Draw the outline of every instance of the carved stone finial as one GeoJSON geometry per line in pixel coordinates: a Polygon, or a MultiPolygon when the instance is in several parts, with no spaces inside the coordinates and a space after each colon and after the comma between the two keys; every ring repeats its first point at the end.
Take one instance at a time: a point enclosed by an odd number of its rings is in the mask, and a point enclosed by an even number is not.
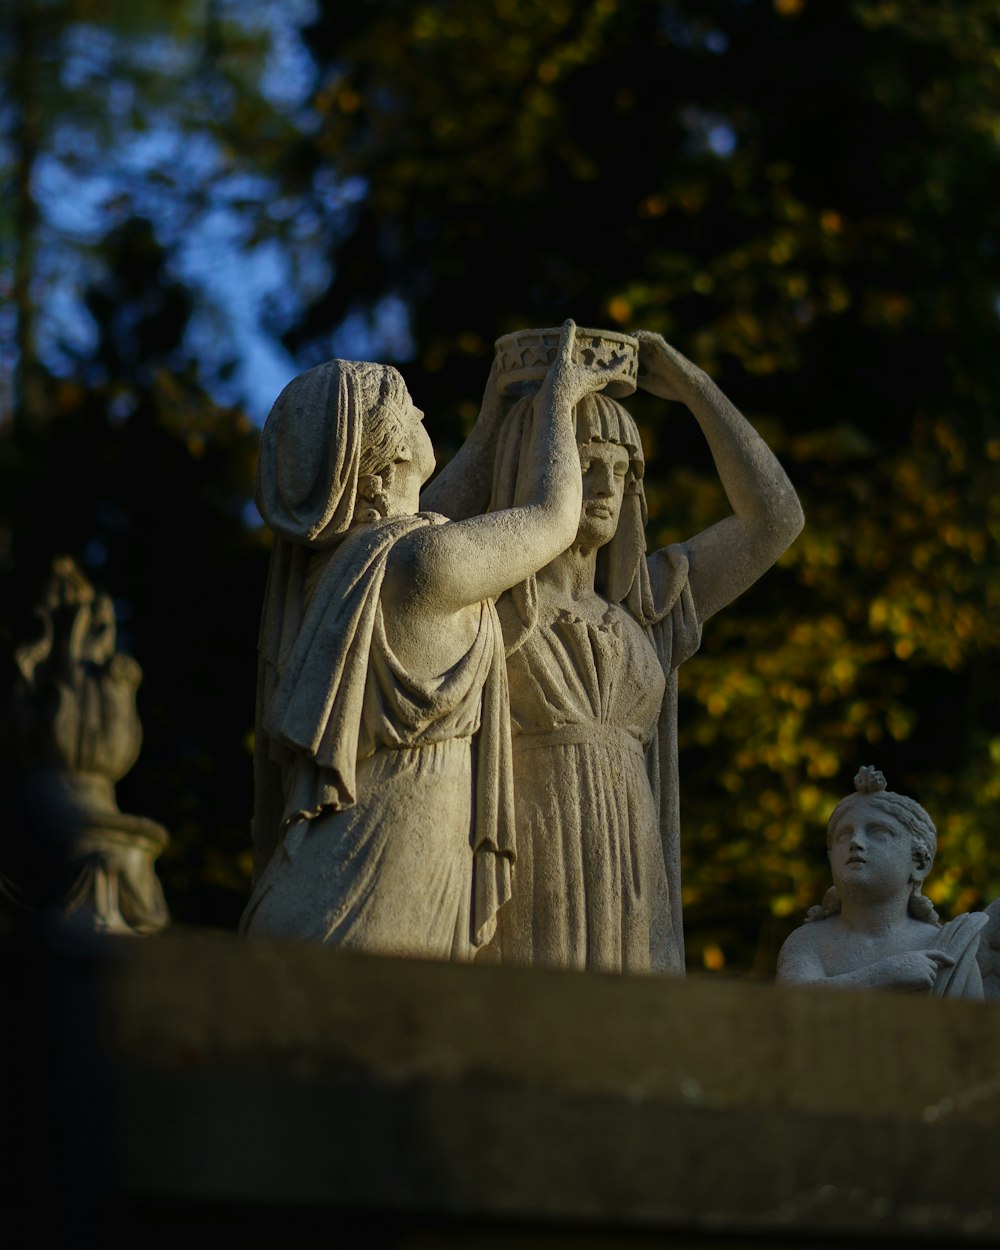
{"type": "MultiPolygon", "coordinates": [[[[94,930],[126,933],[153,933],[169,924],[169,915],[153,863],[168,842],[168,832],[152,820],[120,812],[114,787],[138,759],[142,735],[135,702],[142,671],[133,657],[117,652],[114,608],[109,596],[97,592],[71,557],[56,557],[36,611],[43,627],[40,637],[15,649],[16,678],[8,719],[11,741],[26,780],[25,794],[40,827],[48,829],[63,885],[59,892],[63,910],[80,918],[88,913],[94,930]]],[[[5,894],[30,904],[32,891],[15,878],[4,881],[5,894]]]]}

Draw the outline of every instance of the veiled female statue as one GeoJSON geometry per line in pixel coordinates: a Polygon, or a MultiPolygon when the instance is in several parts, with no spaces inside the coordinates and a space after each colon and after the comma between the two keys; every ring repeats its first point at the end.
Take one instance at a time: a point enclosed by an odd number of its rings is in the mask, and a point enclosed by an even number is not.
{"type": "MultiPolygon", "coordinates": [[[[804,521],[797,497],[780,465],[759,436],[706,375],[656,334],[639,336],[639,386],[660,397],[685,403],[702,426],[733,513],[701,534],[646,556],[644,461],[638,430],[625,407],[605,394],[590,394],[577,405],[577,440],[584,495],[575,536],[562,552],[498,601],[504,634],[510,693],[518,855],[511,901],[500,913],[497,936],[484,956],[515,963],[637,972],[683,970],[679,875],[679,808],[676,754],[676,672],[698,650],[703,623],[760,577],[796,537],[804,521]]],[[[527,463],[521,451],[536,418],[524,403],[510,411],[497,440],[492,507],[508,507],[524,488],[527,463]]]]}
{"type": "MultiPolygon", "coordinates": [[[[571,414],[578,399],[604,382],[601,371],[571,361],[575,327],[567,322],[556,359],[534,401],[523,489],[508,508],[457,522],[419,509],[419,492],[435,465],[431,443],[399,373],[386,365],[334,360],[298,376],[277,399],[262,434],[257,493],[259,511],[276,535],[261,629],[255,762],[255,887],[242,924],[246,934],[309,939],[370,951],[464,959],[489,938],[510,891],[510,864],[514,852],[507,683],[495,597],[551,560],[570,541],[579,517],[581,491],[571,414]]],[[[492,375],[484,403],[483,429],[495,424],[498,400],[492,375]]],[[[478,435],[452,470],[475,458],[478,435]]]]}

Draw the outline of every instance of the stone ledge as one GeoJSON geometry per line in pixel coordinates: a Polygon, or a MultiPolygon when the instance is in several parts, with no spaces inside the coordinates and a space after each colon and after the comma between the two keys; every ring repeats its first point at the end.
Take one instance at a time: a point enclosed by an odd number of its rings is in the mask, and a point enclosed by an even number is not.
{"type": "Polygon", "coordinates": [[[774,987],[712,978],[632,978],[393,960],[216,935],[176,935],[145,942],[117,942],[102,975],[102,1029],[113,1076],[118,1186],[131,1200],[442,1213],[448,1216],[738,1234],[943,1239],[941,1244],[1000,1241],[1000,1181],[995,1149],[1000,1118],[1000,1011],[994,1005],[774,987]]]}

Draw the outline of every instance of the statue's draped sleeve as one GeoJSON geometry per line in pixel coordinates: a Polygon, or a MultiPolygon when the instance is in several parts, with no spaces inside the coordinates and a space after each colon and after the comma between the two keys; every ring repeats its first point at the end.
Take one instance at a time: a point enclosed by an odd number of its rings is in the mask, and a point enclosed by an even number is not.
{"type": "Polygon", "coordinates": [[[650,775],[658,802],[660,831],[671,902],[671,916],[680,972],[684,966],[684,945],[681,890],[679,777],[677,738],[678,668],[699,649],[701,629],[688,579],[688,560],[680,545],[671,545],[651,555],[646,562],[649,590],[648,629],[666,678],[666,685],[650,762],[650,775]]]}
{"type": "Polygon", "coordinates": [[[931,990],[931,997],[984,999],[984,985],[978,956],[991,919],[988,912],[964,913],[941,926],[930,945],[951,956],[954,963],[939,970],[931,990]]]}

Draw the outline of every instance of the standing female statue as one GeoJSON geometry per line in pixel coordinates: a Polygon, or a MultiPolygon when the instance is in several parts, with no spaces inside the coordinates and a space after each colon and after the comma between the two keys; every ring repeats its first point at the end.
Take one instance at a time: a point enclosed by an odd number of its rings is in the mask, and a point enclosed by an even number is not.
{"type": "MultiPolygon", "coordinates": [[[[261,629],[255,768],[256,884],[241,927],[246,934],[303,938],[387,953],[466,958],[493,934],[497,911],[509,896],[513,841],[507,684],[494,598],[544,565],[569,544],[579,516],[581,493],[572,420],[575,403],[604,380],[600,371],[571,362],[575,326],[565,324],[557,358],[538,394],[526,451],[526,480],[518,501],[502,511],[457,522],[419,511],[419,492],[435,465],[431,444],[399,373],[389,366],[333,360],[294,379],[275,403],[262,434],[256,501],[276,537],[261,629]]],[[[498,409],[492,375],[484,406],[483,429],[496,424],[498,409]]]]}
{"type": "MultiPolygon", "coordinates": [[[[576,534],[560,554],[498,603],[508,655],[518,850],[511,903],[503,909],[489,955],[507,962],[626,971],[683,970],[679,877],[679,809],[676,758],[676,671],[699,647],[702,624],[758,579],[799,534],[804,520],[796,494],[776,459],[754,430],[706,375],[656,334],[639,333],[639,385],[655,395],[687,404],[706,437],[734,514],[694,537],[646,556],[642,450],[636,425],[622,405],[602,394],[587,395],[577,407],[577,437],[584,496],[576,534]]],[[[526,462],[519,452],[535,421],[529,405],[513,408],[498,436],[492,507],[508,507],[523,488],[526,462]]]]}

